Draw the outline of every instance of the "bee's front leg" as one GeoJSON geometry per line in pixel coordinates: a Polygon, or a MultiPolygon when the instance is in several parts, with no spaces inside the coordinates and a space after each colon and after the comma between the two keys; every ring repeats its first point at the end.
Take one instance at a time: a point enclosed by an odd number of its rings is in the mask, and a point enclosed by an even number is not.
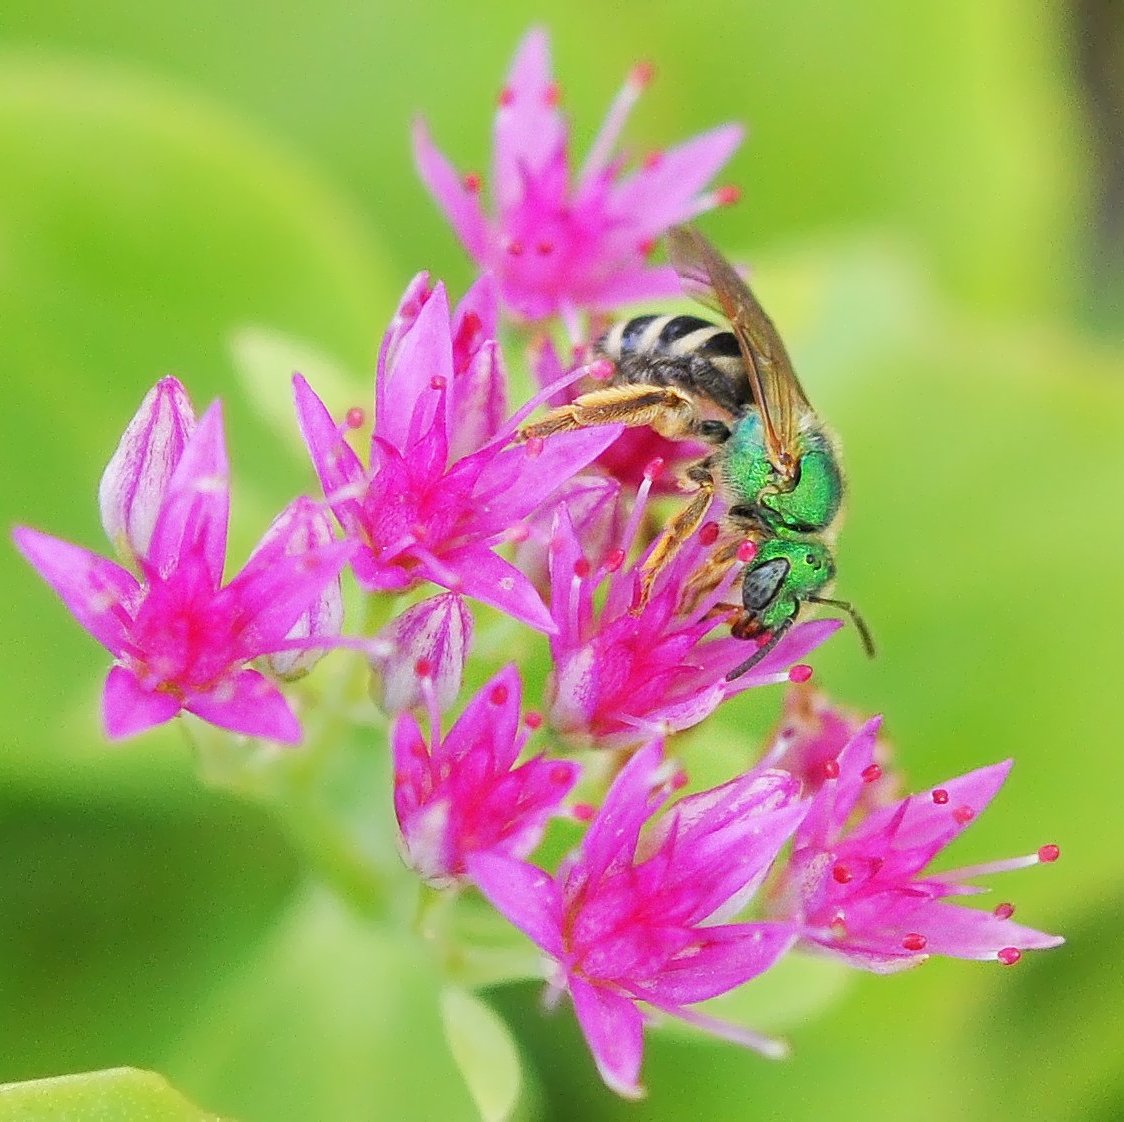
{"type": "Polygon", "coordinates": [[[669,439],[678,440],[692,438],[700,422],[693,400],[673,387],[661,387],[644,384],[626,384],[593,390],[580,396],[568,405],[556,408],[541,421],[522,426],[516,438],[520,441],[545,437],[561,432],[609,424],[620,424],[630,427],[648,426],[669,439]]]}

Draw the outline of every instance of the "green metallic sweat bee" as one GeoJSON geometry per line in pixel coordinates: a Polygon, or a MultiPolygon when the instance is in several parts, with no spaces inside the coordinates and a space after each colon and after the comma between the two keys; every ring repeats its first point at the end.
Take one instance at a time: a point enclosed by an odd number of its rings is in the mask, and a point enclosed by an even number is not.
{"type": "Polygon", "coordinates": [[[699,440],[714,446],[714,451],[688,469],[685,478],[697,488],[692,501],[669,522],[643,568],[638,606],[646,602],[656,578],[688,537],[700,527],[716,494],[726,502],[723,539],[689,583],[684,600],[694,602],[717,586],[732,564],[752,553],[742,575],[742,605],[719,605],[717,610],[732,614],[732,635],[749,640],[769,636],[727,679],[739,678],[765,656],[795,622],[803,603],[828,604],[849,613],[869,655],[874,647],[866,625],[850,603],[824,595],[835,575],[832,541],[846,490],[834,441],[809,404],[774,325],[736,271],[700,233],[691,227],[676,227],[668,235],[669,256],[687,292],[727,320],[728,330],[693,316],[641,316],[615,325],[596,345],[596,352],[616,365],[610,386],[584,394],[520,431],[523,439],[600,424],[648,425],[666,438],[699,440]]]}

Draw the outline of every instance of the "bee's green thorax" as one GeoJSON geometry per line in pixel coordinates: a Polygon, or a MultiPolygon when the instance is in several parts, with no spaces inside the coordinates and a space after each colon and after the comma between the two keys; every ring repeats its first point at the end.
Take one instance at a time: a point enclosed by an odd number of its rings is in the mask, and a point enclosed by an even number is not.
{"type": "Polygon", "coordinates": [[[789,529],[808,532],[824,529],[833,521],[841,506],[844,487],[841,473],[835,453],[826,437],[817,431],[804,436],[804,448],[799,460],[799,476],[796,484],[791,490],[761,495],[760,504],[777,515],[780,522],[789,529]]]}
{"type": "Polygon", "coordinates": [[[744,414],[734,423],[730,436],[723,449],[722,469],[726,483],[731,493],[732,504],[756,505],[763,489],[775,480],[775,473],[766,453],[760,417],[754,412],[744,414]]]}

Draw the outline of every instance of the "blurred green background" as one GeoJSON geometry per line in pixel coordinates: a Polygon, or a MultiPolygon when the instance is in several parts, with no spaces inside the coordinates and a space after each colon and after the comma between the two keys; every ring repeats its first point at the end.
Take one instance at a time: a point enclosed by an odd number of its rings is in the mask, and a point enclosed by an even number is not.
{"type": "MultiPolygon", "coordinates": [[[[234,386],[228,339],[244,323],[277,327],[364,371],[405,279],[426,266],[462,290],[472,271],[411,170],[406,128],[419,110],[460,167],[486,168],[492,106],[511,54],[530,18],[548,24],[580,154],[629,64],[650,57],[661,75],[634,115],[628,139],[642,151],[730,118],[748,121],[751,137],[725,177],[744,188],[743,203],[704,222],[715,240],[753,264],[759,291],[787,335],[811,397],[842,435],[853,485],[839,584],[872,621],[882,651],[870,664],[846,633],[817,657],[817,679],[852,707],[882,712],[914,787],[1014,754],[1019,761],[1007,789],[952,856],[962,863],[1060,843],[1060,865],[1007,876],[994,899],[1015,899],[1023,921],[1068,935],[1068,946],[1010,969],[942,960],[893,979],[856,976],[817,1017],[786,1022],[796,1058],[778,1066],[722,1045],[651,1033],[642,1107],[615,1101],[600,1085],[568,1011],[542,1018],[534,986],[489,995],[516,1036],[531,1086],[521,1105],[525,1118],[1034,1119],[1106,1121],[1124,1116],[1120,700],[1124,466],[1122,23],[1117,3],[1010,0],[741,2],[414,4],[9,0],[0,10],[0,474],[5,525],[24,520],[100,549],[95,483],[141,394],[165,370],[186,378],[198,405],[224,393],[236,473],[235,542],[244,550],[283,501],[312,482],[234,386]]],[[[418,950],[380,934],[310,890],[298,850],[266,809],[201,787],[184,741],[170,731],[112,750],[99,741],[94,714],[105,659],[8,548],[0,552],[6,607],[0,662],[0,1082],[125,1065],[159,1070],[202,1107],[251,1122],[473,1119],[473,1106],[442,1041],[434,981],[418,950]]],[[[759,691],[692,740],[700,763],[741,759],[777,712],[779,692],[759,691]]]]}

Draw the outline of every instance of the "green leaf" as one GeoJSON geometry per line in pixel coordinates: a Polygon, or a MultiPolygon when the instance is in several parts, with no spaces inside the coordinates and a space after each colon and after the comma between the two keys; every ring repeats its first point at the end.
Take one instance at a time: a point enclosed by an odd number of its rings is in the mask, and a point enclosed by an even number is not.
{"type": "Polygon", "coordinates": [[[133,1068],[120,1068],[109,1070],[0,1085],[0,1122],[219,1122],[218,1116],[203,1112],[194,1106],[158,1074],[133,1068]]]}
{"type": "Polygon", "coordinates": [[[448,987],[441,993],[441,1014],[447,1043],[484,1122],[508,1122],[518,1105],[522,1081],[518,1052],[507,1026],[491,1008],[480,999],[457,987],[448,987]]]}

